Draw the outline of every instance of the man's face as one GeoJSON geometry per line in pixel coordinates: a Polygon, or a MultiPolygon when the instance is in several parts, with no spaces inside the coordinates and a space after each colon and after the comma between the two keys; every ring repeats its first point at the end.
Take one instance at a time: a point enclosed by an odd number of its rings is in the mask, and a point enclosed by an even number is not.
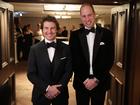
{"type": "Polygon", "coordinates": [[[90,28],[94,26],[95,20],[95,14],[90,6],[85,6],[81,8],[80,14],[81,20],[85,27],[86,26],[88,28],[90,28]]]}
{"type": "Polygon", "coordinates": [[[45,21],[43,25],[43,36],[50,41],[54,40],[56,37],[57,30],[56,25],[54,22],[51,22],[45,21]]]}

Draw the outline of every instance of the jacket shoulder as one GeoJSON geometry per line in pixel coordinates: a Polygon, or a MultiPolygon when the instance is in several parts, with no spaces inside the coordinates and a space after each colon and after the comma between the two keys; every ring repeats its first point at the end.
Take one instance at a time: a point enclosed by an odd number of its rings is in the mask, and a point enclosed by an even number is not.
{"type": "Polygon", "coordinates": [[[34,43],[31,47],[31,49],[37,49],[42,47],[45,46],[45,42],[44,41],[40,41],[42,42],[39,42],[35,44],[34,43]]]}
{"type": "Polygon", "coordinates": [[[61,41],[57,40],[57,42],[60,46],[67,47],[68,47],[68,43],[66,42],[61,41]]]}
{"type": "Polygon", "coordinates": [[[71,35],[71,36],[75,36],[76,34],[76,36],[82,33],[83,33],[84,29],[83,28],[79,28],[81,29],[78,29],[72,32],[71,35]]]}

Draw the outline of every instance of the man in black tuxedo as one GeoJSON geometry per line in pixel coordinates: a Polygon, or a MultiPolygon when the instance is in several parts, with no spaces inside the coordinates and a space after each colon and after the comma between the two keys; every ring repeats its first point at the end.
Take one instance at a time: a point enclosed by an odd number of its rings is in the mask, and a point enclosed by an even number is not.
{"type": "Polygon", "coordinates": [[[30,52],[28,62],[28,71],[27,75],[29,80],[32,82],[33,86],[32,99],[33,105],[51,105],[49,104],[56,105],[68,105],[68,97],[69,97],[67,84],[68,84],[70,77],[71,79],[72,71],[72,67],[70,50],[68,46],[68,45],[65,44],[57,40],[56,39],[56,35],[59,28],[59,24],[55,18],[56,17],[48,16],[44,18],[42,22],[42,31],[45,39],[42,41],[32,46],[30,52]]]}
{"type": "Polygon", "coordinates": [[[68,29],[67,31],[66,26],[64,26],[63,29],[62,34],[61,32],[62,36],[63,37],[68,37],[68,29]]]}
{"type": "Polygon", "coordinates": [[[94,9],[91,4],[86,3],[81,6],[80,10],[80,14],[81,20],[84,26],[84,27],[77,30],[73,32],[70,38],[70,46],[72,54],[72,61],[73,65],[72,69],[74,72],[74,80],[73,85],[76,92],[76,97],[77,105],[89,105],[91,99],[91,105],[104,105],[105,95],[106,91],[109,89],[110,85],[110,76],[109,71],[111,68],[113,64],[114,58],[114,44],[113,39],[112,32],[95,24],[95,14],[94,9]]]}
{"type": "Polygon", "coordinates": [[[16,26],[16,31],[17,45],[17,60],[20,61],[21,59],[21,52],[23,55],[23,36],[24,38],[23,34],[21,26],[20,28],[20,24],[19,22],[16,26]]]}

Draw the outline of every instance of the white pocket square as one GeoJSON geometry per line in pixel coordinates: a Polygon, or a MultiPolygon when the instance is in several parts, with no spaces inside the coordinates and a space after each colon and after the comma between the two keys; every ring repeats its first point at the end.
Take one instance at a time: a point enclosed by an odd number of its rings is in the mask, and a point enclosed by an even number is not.
{"type": "Polygon", "coordinates": [[[62,58],[59,59],[61,60],[66,59],[66,57],[62,57],[62,58]]]}
{"type": "Polygon", "coordinates": [[[105,45],[105,43],[104,42],[100,42],[100,45],[105,45]]]}

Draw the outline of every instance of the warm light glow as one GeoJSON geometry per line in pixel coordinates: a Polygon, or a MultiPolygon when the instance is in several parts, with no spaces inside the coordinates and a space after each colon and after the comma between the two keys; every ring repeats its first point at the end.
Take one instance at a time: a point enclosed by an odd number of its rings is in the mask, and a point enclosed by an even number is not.
{"type": "Polygon", "coordinates": [[[45,4],[44,6],[44,10],[50,11],[48,10],[57,11],[79,11],[80,9],[80,5],[64,4],[45,4]]]}
{"type": "Polygon", "coordinates": [[[61,16],[61,18],[66,19],[71,18],[71,16],[61,16]]]}
{"type": "Polygon", "coordinates": [[[71,18],[71,16],[61,15],[63,16],[59,15],[55,15],[55,18],[60,19],[60,18],[63,19],[67,19],[71,18]]]}
{"type": "Polygon", "coordinates": [[[44,6],[44,10],[51,10],[58,11],[62,11],[64,7],[64,5],[60,4],[45,4],[44,6]]]}
{"type": "Polygon", "coordinates": [[[14,12],[14,17],[18,17],[23,16],[23,12],[14,12]]]}
{"type": "Polygon", "coordinates": [[[62,17],[59,15],[55,15],[55,19],[56,17],[57,19],[62,17]]]}
{"type": "Polygon", "coordinates": [[[22,16],[22,13],[18,14],[21,16],[22,16]]]}
{"type": "Polygon", "coordinates": [[[67,4],[65,10],[68,11],[79,11],[80,10],[80,6],[82,5],[75,5],[69,4],[68,6],[67,4]]]}
{"type": "Polygon", "coordinates": [[[120,2],[114,1],[113,3],[116,4],[120,2]]]}
{"type": "Polygon", "coordinates": [[[67,12],[55,12],[56,15],[67,15],[67,12]]]}
{"type": "Polygon", "coordinates": [[[80,7],[82,5],[78,5],[66,4],[45,4],[44,7],[44,11],[48,12],[51,11],[56,11],[54,14],[56,18],[60,18],[67,19],[72,17],[70,15],[73,13],[71,12],[76,12],[76,15],[78,11],[79,13],[80,7]]]}

